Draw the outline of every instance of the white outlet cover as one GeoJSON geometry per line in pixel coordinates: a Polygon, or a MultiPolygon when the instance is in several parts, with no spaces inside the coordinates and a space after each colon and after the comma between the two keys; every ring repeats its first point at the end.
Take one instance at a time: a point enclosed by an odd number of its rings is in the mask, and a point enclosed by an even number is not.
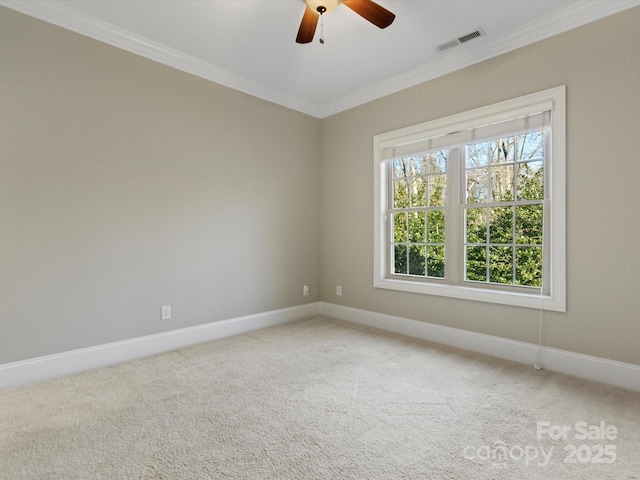
{"type": "Polygon", "coordinates": [[[166,305],[161,307],[161,318],[162,320],[166,320],[171,319],[171,305],[166,305]]]}

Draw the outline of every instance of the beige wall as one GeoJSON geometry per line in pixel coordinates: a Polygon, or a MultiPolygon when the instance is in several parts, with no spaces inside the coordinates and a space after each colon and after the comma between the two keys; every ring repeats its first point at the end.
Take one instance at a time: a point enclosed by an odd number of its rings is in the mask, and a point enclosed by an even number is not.
{"type": "Polygon", "coordinates": [[[634,9],[481,63],[334,116],[322,121],[321,254],[322,300],[330,302],[533,343],[538,339],[538,312],[534,310],[372,288],[373,186],[372,140],[374,135],[556,86],[567,85],[567,289],[567,313],[544,312],[544,345],[631,363],[640,363],[640,213],[640,146],[638,139],[640,96],[640,8],[634,9]],[[335,284],[343,285],[343,297],[335,297],[335,284]]]}
{"type": "Polygon", "coordinates": [[[0,364],[318,300],[319,164],[319,120],[189,75],[0,7],[0,364]],[[160,306],[173,306],[173,320],[160,322],[160,306]],[[303,283],[311,285],[311,296],[302,297],[303,283]]]}
{"type": "Polygon", "coordinates": [[[637,252],[640,156],[636,138],[640,105],[639,7],[323,120],[315,119],[163,66],[0,7],[0,364],[319,300],[535,343],[538,330],[538,312],[528,309],[374,289],[372,285],[373,186],[372,141],[376,134],[563,84],[567,84],[568,313],[544,313],[544,343],[549,346],[632,363],[640,363],[640,256],[637,252]],[[172,304],[174,319],[160,322],[160,305],[172,304]],[[311,284],[311,297],[301,297],[302,283],[311,284]],[[335,284],[343,285],[343,297],[335,297],[335,284]]]}

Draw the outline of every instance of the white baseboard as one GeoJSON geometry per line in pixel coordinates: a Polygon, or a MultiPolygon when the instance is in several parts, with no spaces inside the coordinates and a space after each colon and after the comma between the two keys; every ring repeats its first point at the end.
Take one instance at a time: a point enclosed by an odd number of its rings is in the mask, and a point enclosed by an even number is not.
{"type": "MultiPolygon", "coordinates": [[[[350,322],[373,327],[529,365],[536,363],[539,351],[536,345],[380,313],[322,302],[309,304],[215,322],[107,344],[0,365],[0,390],[41,381],[140,358],[203,342],[240,334],[320,314],[350,322]]],[[[640,392],[640,366],[542,346],[540,353],[541,365],[546,369],[640,392]]]]}
{"type": "Polygon", "coordinates": [[[540,353],[540,363],[544,369],[571,375],[640,392],[640,366],[547,347],[539,349],[538,345],[463,330],[370,311],[321,302],[320,313],[341,320],[373,327],[435,342],[524,364],[532,365],[536,363],[540,353]]]}
{"type": "Polygon", "coordinates": [[[240,334],[259,329],[277,325],[319,314],[319,302],[304,305],[230,319],[106,344],[0,365],[0,390],[17,386],[33,383],[148,356],[203,342],[240,334]]]}

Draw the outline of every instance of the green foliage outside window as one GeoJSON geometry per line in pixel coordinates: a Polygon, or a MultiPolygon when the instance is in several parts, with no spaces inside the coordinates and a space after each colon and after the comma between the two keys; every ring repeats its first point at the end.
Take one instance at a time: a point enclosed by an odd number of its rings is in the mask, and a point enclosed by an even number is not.
{"type": "Polygon", "coordinates": [[[393,160],[393,208],[404,210],[393,214],[394,273],[444,278],[444,211],[446,191],[446,173],[447,151],[438,151],[423,155],[393,160]]]}
{"type": "MultiPolygon", "coordinates": [[[[505,138],[497,139],[466,146],[463,165],[466,183],[465,200],[465,266],[466,280],[501,284],[540,287],[542,283],[542,257],[544,178],[544,135],[542,130],[505,138]]],[[[393,160],[392,168],[393,196],[392,200],[393,272],[397,274],[443,278],[445,273],[445,212],[447,151],[436,151],[421,155],[393,160]]]]}
{"type": "Polygon", "coordinates": [[[467,147],[466,174],[466,203],[475,207],[465,208],[466,244],[466,279],[473,281],[540,287],[542,283],[543,202],[544,196],[544,135],[540,131],[489,141],[467,147]]]}

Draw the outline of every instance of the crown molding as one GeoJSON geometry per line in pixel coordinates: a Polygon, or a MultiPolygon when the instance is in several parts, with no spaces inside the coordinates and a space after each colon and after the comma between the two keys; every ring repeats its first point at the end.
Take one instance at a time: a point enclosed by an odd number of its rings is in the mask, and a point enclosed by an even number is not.
{"type": "Polygon", "coordinates": [[[324,118],[494,57],[639,5],[640,0],[595,0],[578,2],[550,16],[542,18],[517,31],[493,40],[490,36],[482,37],[472,45],[466,45],[458,50],[444,52],[437,60],[384,81],[337,99],[324,105],[319,105],[272,90],[217,66],[92,17],[53,1],[45,0],[22,1],[18,0],[0,0],[0,5],[163,64],[225,86],[318,118],[324,118]]]}
{"type": "Polygon", "coordinates": [[[439,77],[545,39],[640,5],[640,0],[591,0],[577,3],[551,15],[540,19],[515,32],[493,39],[489,36],[481,37],[472,44],[442,53],[438,60],[424,65],[343,97],[320,108],[317,117],[324,118],[439,77]]]}
{"type": "Polygon", "coordinates": [[[316,117],[319,110],[315,106],[301,99],[291,97],[265,87],[217,66],[131,32],[77,11],[57,2],[48,0],[0,0],[0,5],[49,23],[66,29],[151,60],[222,85],[283,106],[316,117]]]}

